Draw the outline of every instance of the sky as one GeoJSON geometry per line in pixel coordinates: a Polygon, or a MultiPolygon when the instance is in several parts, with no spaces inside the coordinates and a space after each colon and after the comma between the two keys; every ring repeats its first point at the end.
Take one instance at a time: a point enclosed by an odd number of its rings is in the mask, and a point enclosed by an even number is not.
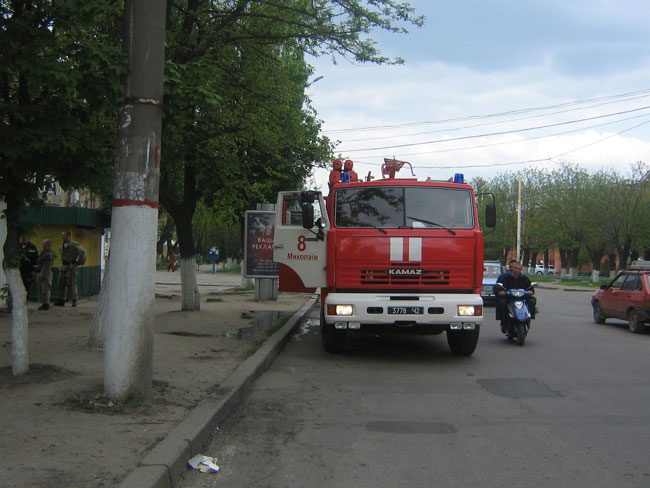
{"type": "MultiPolygon", "coordinates": [[[[592,171],[609,168],[628,174],[631,164],[641,160],[650,165],[650,4],[645,0],[411,0],[410,4],[427,19],[423,28],[411,27],[406,35],[373,31],[371,35],[384,55],[404,58],[405,65],[360,65],[338,57],[335,65],[326,57],[308,59],[316,72],[308,94],[322,124],[323,134],[337,142],[334,153],[352,161],[358,175],[379,177],[384,156],[410,162],[417,178],[447,179],[459,172],[468,180],[535,168],[554,170],[564,162],[592,171]]],[[[320,169],[313,175],[316,186],[325,190],[328,172],[320,169]]],[[[405,167],[399,176],[410,175],[405,167]]]]}

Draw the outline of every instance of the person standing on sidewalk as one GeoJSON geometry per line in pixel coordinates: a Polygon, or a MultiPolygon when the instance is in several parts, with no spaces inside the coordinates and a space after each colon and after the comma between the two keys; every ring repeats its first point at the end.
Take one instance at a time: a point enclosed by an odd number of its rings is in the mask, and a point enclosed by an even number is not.
{"type": "Polygon", "coordinates": [[[30,289],[36,278],[36,270],[38,255],[38,251],[35,245],[31,243],[27,236],[23,234],[20,237],[20,262],[19,267],[22,280],[27,293],[29,294],[30,289]]]}
{"type": "Polygon", "coordinates": [[[170,271],[175,272],[177,268],[178,270],[178,265],[176,257],[176,253],[172,250],[169,254],[168,258],[169,260],[167,268],[168,273],[170,271]]]}
{"type": "Polygon", "coordinates": [[[64,306],[67,299],[72,300],[72,306],[76,307],[78,302],[77,291],[77,267],[85,264],[86,258],[86,250],[78,243],[71,240],[71,235],[70,231],[64,231],[61,235],[63,243],[60,248],[60,252],[62,264],[59,270],[59,274],[57,292],[57,300],[54,305],[60,306],[64,306]]]}
{"type": "Polygon", "coordinates": [[[50,298],[53,274],[52,271],[53,263],[56,256],[51,249],[51,239],[45,239],[42,243],[43,250],[39,256],[37,262],[37,269],[38,299],[42,304],[39,308],[39,310],[48,310],[50,307],[50,298]]]}

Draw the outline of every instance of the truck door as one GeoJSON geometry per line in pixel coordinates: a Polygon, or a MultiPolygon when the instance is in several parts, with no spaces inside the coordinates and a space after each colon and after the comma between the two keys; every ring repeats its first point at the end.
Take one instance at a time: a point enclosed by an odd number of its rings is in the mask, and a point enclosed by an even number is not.
{"type": "Polygon", "coordinates": [[[273,260],[279,264],[280,270],[280,290],[285,291],[298,291],[326,286],[326,279],[327,237],[330,226],[322,193],[318,192],[312,193],[313,199],[313,204],[304,200],[304,192],[279,192],[276,207],[273,260]],[[304,205],[313,205],[313,221],[322,223],[310,229],[303,227],[303,209],[304,205]]]}

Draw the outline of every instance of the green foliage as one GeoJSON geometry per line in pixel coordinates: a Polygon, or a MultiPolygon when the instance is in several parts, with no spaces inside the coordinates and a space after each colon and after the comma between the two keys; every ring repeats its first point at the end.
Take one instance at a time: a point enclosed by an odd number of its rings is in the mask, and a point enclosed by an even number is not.
{"type": "Polygon", "coordinates": [[[57,179],[63,186],[87,187],[98,191],[110,181],[116,125],[115,118],[120,87],[120,76],[125,70],[118,33],[120,3],[105,4],[101,1],[70,0],[66,2],[2,2],[0,20],[0,75],[3,97],[0,101],[0,162],[4,170],[0,176],[0,197],[13,193],[20,202],[31,202],[38,199],[41,191],[57,179]]]}
{"type": "Polygon", "coordinates": [[[485,255],[494,259],[513,249],[516,245],[518,182],[521,181],[522,247],[541,252],[551,249],[565,250],[570,266],[574,267],[591,261],[595,269],[599,269],[601,259],[605,253],[616,249],[624,268],[631,249],[644,250],[650,244],[650,233],[647,226],[641,223],[650,221],[650,181],[644,178],[648,173],[648,166],[637,162],[627,176],[612,170],[608,171],[589,172],[576,166],[564,164],[552,171],[527,170],[516,173],[499,174],[489,181],[480,178],[472,183],[478,192],[492,192],[496,195],[498,224],[494,232],[485,232],[485,255]]]}
{"type": "Polygon", "coordinates": [[[7,238],[4,245],[5,265],[11,267],[18,252],[18,237],[21,231],[18,225],[19,210],[27,204],[42,204],[41,196],[57,181],[65,188],[87,188],[99,194],[106,194],[110,192],[116,124],[117,103],[121,88],[120,77],[127,69],[121,51],[120,12],[124,9],[121,2],[104,2],[100,0],[68,0],[62,3],[40,0],[14,1],[0,0],[0,123],[0,196],[6,203],[7,238]]]}
{"type": "Polygon", "coordinates": [[[424,19],[414,16],[411,6],[387,0],[373,2],[308,0],[266,1],[230,1],[186,0],[169,4],[167,20],[167,52],[160,201],[176,220],[182,254],[194,254],[195,240],[187,223],[192,221],[197,199],[213,208],[220,225],[231,226],[241,221],[245,212],[259,202],[274,202],[277,190],[301,188],[314,167],[332,158],[332,144],[320,132],[320,122],[305,93],[313,74],[304,57],[305,53],[339,55],[363,62],[388,63],[401,61],[383,57],[366,34],[376,28],[403,33],[405,25],[421,25],[424,19]]]}

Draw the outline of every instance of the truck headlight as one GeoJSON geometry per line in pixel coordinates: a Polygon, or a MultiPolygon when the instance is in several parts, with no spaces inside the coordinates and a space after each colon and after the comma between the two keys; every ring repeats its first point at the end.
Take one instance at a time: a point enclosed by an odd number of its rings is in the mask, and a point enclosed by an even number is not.
{"type": "Polygon", "coordinates": [[[353,315],[353,305],[333,305],[329,304],[331,305],[327,305],[327,314],[331,316],[349,316],[353,315]]]}
{"type": "Polygon", "coordinates": [[[483,316],[482,312],[483,306],[467,305],[459,305],[457,309],[457,316],[483,316]]]}

